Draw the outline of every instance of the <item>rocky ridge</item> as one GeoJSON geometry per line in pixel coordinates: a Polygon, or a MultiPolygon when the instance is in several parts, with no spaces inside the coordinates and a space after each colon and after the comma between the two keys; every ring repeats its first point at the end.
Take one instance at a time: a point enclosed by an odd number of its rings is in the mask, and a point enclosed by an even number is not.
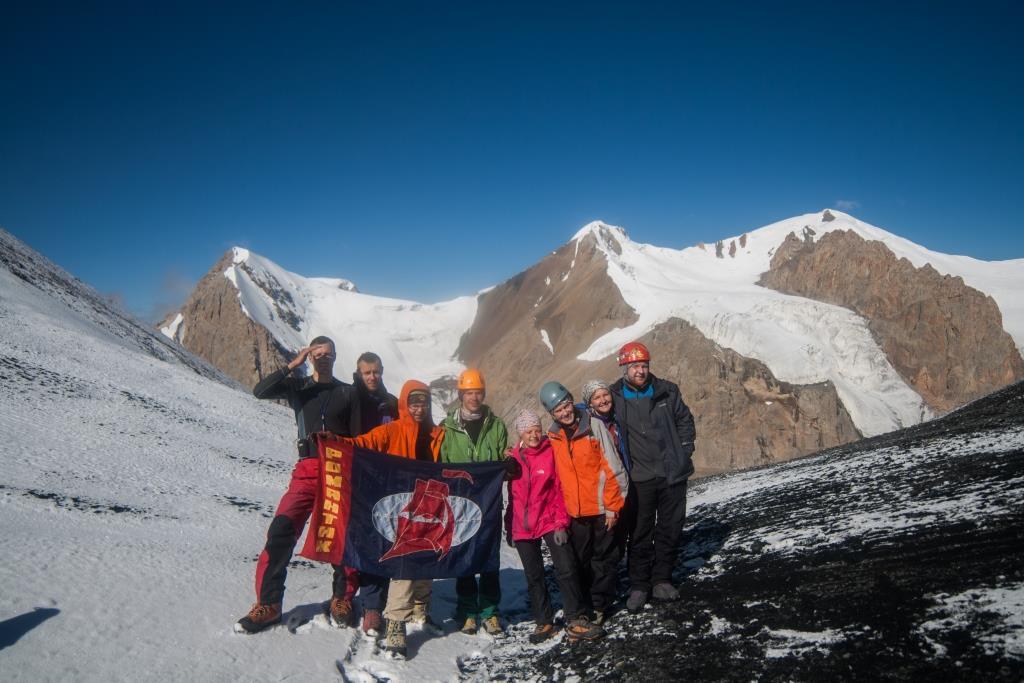
{"type": "MultiPolygon", "coordinates": [[[[467,364],[481,367],[491,386],[499,388],[488,399],[498,413],[509,420],[523,407],[536,408],[536,391],[546,379],[558,379],[576,393],[589,378],[614,379],[621,372],[611,357],[591,363],[577,358],[593,340],[608,330],[629,325],[637,318],[607,274],[604,255],[597,248],[597,235],[591,233],[565,245],[515,277],[480,296],[475,324],[464,335],[457,354],[467,364]]],[[[861,437],[830,383],[798,385],[778,381],[765,364],[715,344],[687,322],[674,317],[642,337],[654,356],[653,372],[678,384],[697,421],[696,465],[702,474],[777,462],[854,440],[861,437]]],[[[614,245],[614,235],[605,228],[602,237],[614,245]]]]}
{"type": "MultiPolygon", "coordinates": [[[[224,373],[216,363],[211,364],[194,355],[155,331],[147,328],[120,307],[4,230],[0,228],[0,267],[28,285],[65,305],[85,322],[97,325],[125,346],[142,350],[151,357],[187,367],[197,374],[212,380],[234,386],[229,373],[224,373]]],[[[20,320],[5,320],[4,324],[21,325],[20,320]]]]}
{"type": "Polygon", "coordinates": [[[868,241],[851,231],[830,231],[815,241],[813,232],[805,232],[802,239],[791,232],[772,258],[770,270],[763,274],[758,284],[786,293],[802,296],[849,308],[865,318],[873,335],[898,372],[937,412],[945,412],[1024,377],[1024,364],[1011,336],[1004,330],[1001,313],[993,298],[965,284],[961,277],[942,275],[929,265],[918,268],[904,258],[899,258],[881,241],[868,241]]]}
{"type": "MultiPolygon", "coordinates": [[[[267,329],[255,322],[245,314],[239,301],[239,292],[225,275],[225,271],[234,265],[234,253],[229,249],[198,283],[181,309],[160,323],[159,327],[167,328],[174,324],[174,317],[182,316],[173,329],[173,338],[192,353],[206,360],[248,388],[254,385],[264,376],[286,364],[295,351],[283,348],[267,329]]],[[[294,321],[298,316],[284,297],[288,292],[278,286],[280,292],[274,300],[283,319],[294,321]]],[[[268,296],[274,296],[273,287],[268,283],[268,296]]]]}
{"type": "Polygon", "coordinates": [[[1007,330],[1020,328],[1011,288],[1021,272],[1016,261],[985,263],[933,252],[846,215],[827,211],[784,220],[718,243],[677,250],[632,242],[622,229],[595,221],[532,267],[476,296],[431,305],[354,293],[350,282],[290,274],[264,257],[236,248],[217,263],[165,331],[248,386],[275,368],[315,334],[328,333],[339,342],[339,376],[346,376],[357,353],[370,348],[384,356],[389,387],[413,376],[427,380],[435,390],[435,418],[455,396],[454,377],[464,365],[482,366],[491,388],[488,402],[507,420],[523,407],[537,409],[535,389],[547,379],[558,379],[577,392],[588,378],[614,379],[620,374],[613,357],[617,345],[636,336],[653,347],[655,373],[679,384],[698,421],[697,466],[704,474],[783,460],[921,421],[1020,376],[1011,338],[1008,352],[995,300],[923,264],[934,262],[940,272],[961,272],[1008,309],[1007,330]],[[839,264],[842,246],[820,256],[848,228],[870,240],[879,239],[908,261],[871,246],[864,258],[839,264]],[[880,279],[889,287],[872,289],[871,279],[880,279]]]}

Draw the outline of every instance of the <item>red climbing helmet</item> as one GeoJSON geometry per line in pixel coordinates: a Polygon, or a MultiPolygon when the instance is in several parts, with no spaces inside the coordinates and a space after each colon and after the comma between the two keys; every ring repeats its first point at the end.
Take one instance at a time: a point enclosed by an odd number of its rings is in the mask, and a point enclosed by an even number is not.
{"type": "Polygon", "coordinates": [[[619,366],[626,365],[637,362],[650,362],[650,355],[649,351],[645,345],[639,342],[634,341],[625,344],[620,349],[618,353],[617,360],[619,366]]]}

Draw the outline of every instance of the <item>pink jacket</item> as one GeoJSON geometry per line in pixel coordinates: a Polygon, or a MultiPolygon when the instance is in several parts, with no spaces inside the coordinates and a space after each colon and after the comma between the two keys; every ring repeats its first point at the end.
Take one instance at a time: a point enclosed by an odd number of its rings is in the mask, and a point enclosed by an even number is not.
{"type": "Polygon", "coordinates": [[[521,466],[523,475],[509,483],[509,504],[505,514],[506,530],[511,532],[512,540],[528,540],[537,539],[552,531],[569,528],[569,520],[559,478],[556,472],[554,454],[550,441],[545,437],[535,449],[519,445],[514,448],[513,455],[521,466]]]}

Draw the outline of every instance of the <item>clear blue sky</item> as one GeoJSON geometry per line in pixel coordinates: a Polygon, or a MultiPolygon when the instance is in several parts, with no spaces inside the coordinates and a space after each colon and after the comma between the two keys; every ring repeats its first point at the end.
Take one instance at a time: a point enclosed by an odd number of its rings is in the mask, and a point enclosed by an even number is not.
{"type": "Polygon", "coordinates": [[[308,3],[14,3],[0,23],[0,225],[144,318],[175,302],[231,245],[244,245],[303,275],[348,277],[365,292],[437,301],[501,282],[564,242],[583,224],[596,218],[624,226],[635,240],[680,248],[792,216],[834,205],[931,248],[989,259],[1024,257],[1020,201],[1023,194],[1024,2],[981,3],[703,3],[716,8],[634,3],[308,3]]]}

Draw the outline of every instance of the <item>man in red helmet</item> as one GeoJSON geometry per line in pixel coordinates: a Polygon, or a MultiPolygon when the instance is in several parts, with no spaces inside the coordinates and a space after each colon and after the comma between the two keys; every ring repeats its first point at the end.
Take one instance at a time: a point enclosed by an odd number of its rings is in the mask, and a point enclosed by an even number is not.
{"type": "Polygon", "coordinates": [[[650,352],[641,342],[629,342],[620,349],[617,362],[623,369],[623,377],[611,386],[615,414],[622,429],[621,442],[630,462],[631,496],[635,496],[634,517],[629,541],[628,570],[631,585],[626,607],[631,613],[641,610],[649,597],[659,600],[675,600],[680,596],[671,579],[685,516],[687,478],[693,473],[692,454],[694,449],[695,427],[692,414],[682,399],[677,385],[654,376],[650,371],[650,352]]]}

